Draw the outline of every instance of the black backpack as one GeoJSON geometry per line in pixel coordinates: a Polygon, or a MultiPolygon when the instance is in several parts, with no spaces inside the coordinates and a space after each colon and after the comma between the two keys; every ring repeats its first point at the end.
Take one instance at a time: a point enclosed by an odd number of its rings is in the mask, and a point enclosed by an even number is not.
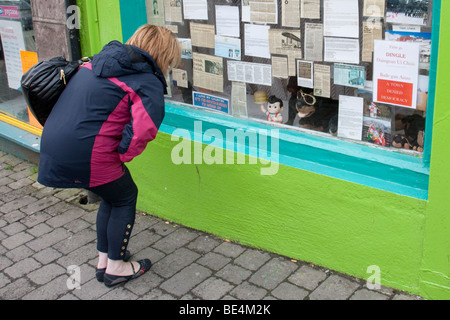
{"type": "Polygon", "coordinates": [[[88,57],[77,61],[67,61],[63,56],[44,61],[38,63],[29,69],[22,77],[21,82],[22,92],[31,112],[43,127],[51,111],[68,82],[77,71],[80,65],[90,60],[88,57]]]}

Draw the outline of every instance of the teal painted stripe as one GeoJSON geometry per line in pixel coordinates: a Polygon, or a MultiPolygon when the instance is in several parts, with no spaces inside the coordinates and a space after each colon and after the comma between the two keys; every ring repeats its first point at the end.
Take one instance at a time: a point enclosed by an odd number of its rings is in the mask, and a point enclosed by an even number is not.
{"type": "Polygon", "coordinates": [[[440,21],[441,17],[441,0],[433,0],[432,27],[432,33],[431,56],[429,76],[430,78],[429,84],[428,99],[427,103],[425,136],[423,157],[424,159],[424,163],[429,166],[431,155],[432,139],[432,135],[434,112],[434,100],[436,89],[436,80],[438,60],[439,46],[440,21]]]}
{"type": "MultiPolygon", "coordinates": [[[[166,133],[189,138],[191,140],[267,160],[277,159],[280,164],[372,187],[399,194],[421,199],[427,199],[428,191],[429,168],[423,165],[422,158],[369,146],[341,140],[336,138],[295,131],[290,128],[275,127],[268,124],[189,107],[166,102],[166,116],[160,130],[166,133]],[[266,155],[258,146],[249,145],[248,140],[244,146],[228,137],[226,131],[230,129],[235,130],[241,129],[248,133],[252,132],[258,133],[262,130],[278,129],[279,137],[279,146],[277,154],[269,149],[266,155]],[[204,132],[211,133],[211,128],[220,133],[220,139],[215,140],[204,132]],[[194,133],[195,126],[201,124],[201,132],[194,133]]],[[[268,143],[270,138],[264,138],[268,143]]]]}
{"type": "Polygon", "coordinates": [[[0,120],[0,136],[6,139],[30,150],[36,152],[40,152],[40,146],[41,138],[36,135],[14,126],[0,120]]]}
{"type": "Polygon", "coordinates": [[[122,34],[124,43],[129,39],[140,26],[147,23],[146,0],[120,0],[120,8],[122,28],[122,34]]]}

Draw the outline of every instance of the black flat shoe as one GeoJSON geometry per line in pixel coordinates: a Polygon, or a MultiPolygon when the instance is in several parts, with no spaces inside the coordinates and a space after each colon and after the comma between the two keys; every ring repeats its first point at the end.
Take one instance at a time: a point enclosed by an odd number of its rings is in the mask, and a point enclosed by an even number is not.
{"type": "Polygon", "coordinates": [[[118,276],[112,275],[105,273],[104,276],[104,284],[108,287],[112,287],[121,283],[137,278],[143,274],[150,269],[151,265],[151,261],[148,259],[145,259],[137,261],[139,263],[140,267],[138,271],[136,272],[134,268],[134,266],[132,262],[130,262],[132,267],[133,274],[129,276],[118,276]]]}
{"type": "MultiPolygon", "coordinates": [[[[104,276],[106,269],[107,268],[104,268],[100,269],[96,268],[96,277],[99,282],[103,282],[104,280],[104,276]]],[[[125,255],[123,261],[128,262],[131,256],[131,254],[129,250],[126,250],[125,255]]]]}

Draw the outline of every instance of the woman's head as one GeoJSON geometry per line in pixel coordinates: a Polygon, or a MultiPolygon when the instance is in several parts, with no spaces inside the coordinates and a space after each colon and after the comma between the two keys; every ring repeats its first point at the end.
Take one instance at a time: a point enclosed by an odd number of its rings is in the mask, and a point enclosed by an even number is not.
{"type": "Polygon", "coordinates": [[[148,24],[141,26],[127,42],[126,44],[138,47],[151,55],[161,70],[165,75],[169,72],[171,68],[177,67],[181,61],[181,48],[177,39],[170,30],[160,26],[148,24]]]}

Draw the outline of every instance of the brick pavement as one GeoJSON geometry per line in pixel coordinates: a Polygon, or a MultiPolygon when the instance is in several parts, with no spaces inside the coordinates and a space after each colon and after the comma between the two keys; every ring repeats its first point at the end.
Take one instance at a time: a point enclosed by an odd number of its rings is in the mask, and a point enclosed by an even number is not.
{"type": "Polygon", "coordinates": [[[80,204],[80,197],[87,194],[84,190],[48,188],[36,183],[37,169],[36,165],[0,151],[0,300],[108,300],[112,299],[129,300],[339,300],[413,300],[422,298],[386,287],[376,290],[367,289],[364,281],[323,268],[238,244],[149,215],[137,212],[135,225],[128,249],[132,252],[133,259],[150,258],[153,263],[151,270],[138,279],[109,289],[95,279],[95,268],[97,259],[95,223],[97,204],[80,204]],[[80,285],[69,280],[79,277],[80,285]],[[75,266],[75,273],[71,275],[70,266],[75,266]]]}

